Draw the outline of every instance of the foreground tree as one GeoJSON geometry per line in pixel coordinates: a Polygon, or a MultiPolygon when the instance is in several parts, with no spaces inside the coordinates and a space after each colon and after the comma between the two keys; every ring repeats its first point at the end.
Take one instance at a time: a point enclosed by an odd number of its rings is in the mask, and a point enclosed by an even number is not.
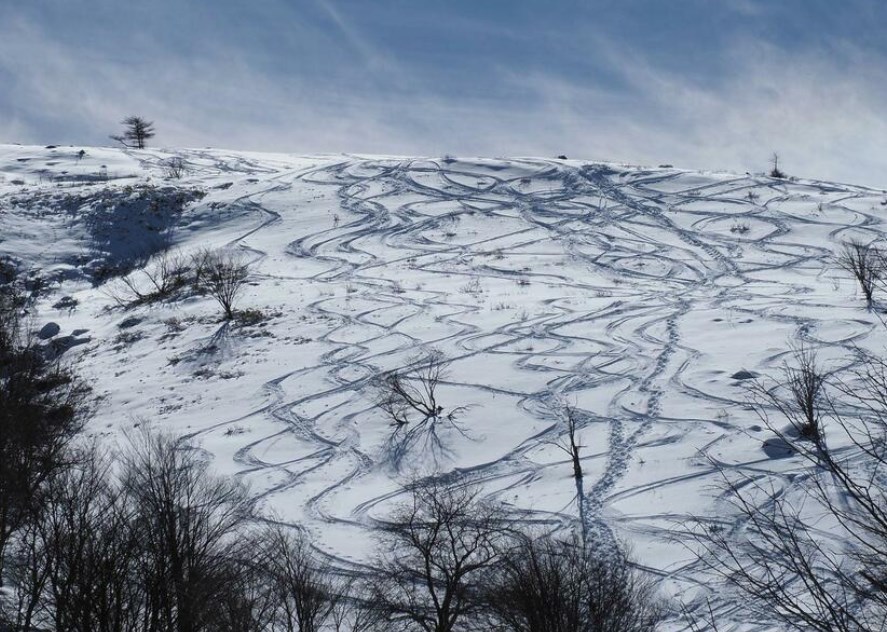
{"type": "Polygon", "coordinates": [[[125,126],[123,134],[110,136],[110,138],[121,143],[126,147],[131,147],[139,149],[144,149],[148,140],[155,136],[154,123],[138,116],[129,116],[120,123],[125,126]]]}
{"type": "Polygon", "coordinates": [[[99,632],[119,632],[138,629],[141,596],[141,578],[136,574],[137,544],[126,527],[127,507],[108,475],[111,462],[92,447],[78,451],[72,460],[72,466],[58,473],[50,480],[43,504],[18,541],[11,568],[13,604],[6,604],[5,621],[25,631],[37,624],[51,624],[53,630],[93,630],[99,632]]]}
{"type": "Polygon", "coordinates": [[[468,486],[450,486],[438,481],[422,481],[409,487],[410,498],[396,513],[392,521],[384,527],[383,548],[375,566],[380,570],[370,579],[369,604],[376,614],[376,629],[433,632],[453,632],[475,617],[481,608],[480,585],[484,573],[500,554],[497,543],[505,527],[498,510],[481,500],[479,489],[468,486]]]}
{"type": "Polygon", "coordinates": [[[299,533],[280,527],[273,527],[263,534],[265,553],[265,567],[273,598],[273,612],[270,618],[271,624],[268,629],[274,632],[317,632],[336,619],[339,611],[345,607],[346,583],[333,577],[330,573],[323,570],[321,562],[316,558],[307,539],[299,533]]]}
{"type": "Polygon", "coordinates": [[[0,599],[4,623],[20,630],[51,629],[63,632],[258,632],[266,630],[273,604],[270,581],[258,546],[244,531],[250,505],[240,484],[213,476],[198,456],[166,435],[143,433],[134,437],[122,456],[122,463],[114,464],[94,450],[72,452],[71,466],[54,474],[47,484],[41,504],[17,535],[10,570],[13,598],[0,599]]]}
{"type": "Polygon", "coordinates": [[[89,410],[88,389],[73,373],[54,358],[52,350],[41,344],[24,323],[23,300],[11,284],[0,287],[0,579],[3,572],[4,552],[12,534],[23,525],[40,505],[45,485],[52,475],[66,466],[68,457],[66,449],[84,422],[89,410]]]}
{"type": "Polygon", "coordinates": [[[208,473],[207,464],[197,459],[193,452],[177,445],[174,439],[166,435],[143,433],[133,438],[132,445],[123,462],[122,485],[133,510],[132,528],[142,550],[139,574],[146,591],[149,619],[161,629],[179,632],[199,632],[212,629],[212,623],[217,613],[217,598],[228,588],[231,575],[231,560],[240,560],[238,532],[248,517],[250,505],[244,488],[233,480],[214,476],[208,473]]]}
{"type": "Polygon", "coordinates": [[[759,408],[767,426],[809,466],[806,474],[779,482],[768,476],[723,472],[728,496],[742,528],[737,530],[699,529],[695,534],[701,546],[700,559],[712,572],[744,593],[749,613],[765,622],[775,617],[784,629],[826,632],[882,632],[887,615],[887,360],[860,354],[857,369],[844,378],[836,376],[823,377],[809,354],[801,357],[801,368],[790,374],[784,397],[774,393],[775,402],[759,408]],[[773,411],[789,420],[789,427],[796,430],[814,424],[816,432],[785,432],[768,416],[773,411]]]}

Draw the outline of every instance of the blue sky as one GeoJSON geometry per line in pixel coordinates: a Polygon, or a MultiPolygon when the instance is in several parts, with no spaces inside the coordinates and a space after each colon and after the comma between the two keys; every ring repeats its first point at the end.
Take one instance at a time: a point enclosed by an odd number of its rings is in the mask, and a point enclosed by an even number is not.
{"type": "Polygon", "coordinates": [[[136,113],[155,121],[159,146],[208,146],[301,153],[340,152],[432,155],[556,155],[644,164],[670,163],[689,168],[761,171],[775,150],[789,174],[887,186],[887,26],[887,2],[866,0],[622,0],[576,1],[432,0],[0,0],[0,142],[106,144],[123,116],[136,113]]]}

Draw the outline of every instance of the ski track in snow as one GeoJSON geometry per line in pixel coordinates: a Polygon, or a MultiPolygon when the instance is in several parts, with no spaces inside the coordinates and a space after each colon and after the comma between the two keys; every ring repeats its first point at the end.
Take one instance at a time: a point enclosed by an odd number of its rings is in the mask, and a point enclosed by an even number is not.
{"type": "MultiPolygon", "coordinates": [[[[745,390],[728,376],[742,368],[775,375],[791,342],[801,342],[851,358],[854,347],[880,329],[874,317],[856,306],[849,281],[836,288],[828,258],[852,230],[880,234],[882,221],[874,207],[878,194],[865,188],[810,182],[790,183],[757,176],[705,177],[673,170],[631,170],[536,159],[488,161],[409,160],[342,157],[305,170],[195,150],[188,160],[208,162],[219,178],[253,176],[255,185],[225,202],[262,219],[227,242],[245,251],[259,283],[345,288],[345,293],[319,291],[302,309],[309,318],[329,326],[315,341],[325,350],[307,363],[293,347],[291,363],[263,385],[256,408],[186,434],[184,439],[198,444],[239,423],[273,430],[237,445],[232,456],[242,477],[256,487],[256,508],[313,534],[319,551],[344,569],[359,569],[369,557],[341,550],[342,538],[365,538],[401,494],[397,485],[415,475],[454,474],[460,481],[483,485],[490,498],[513,508],[515,519],[557,530],[577,527],[580,516],[568,457],[551,444],[564,435],[559,420],[565,402],[578,408],[583,446],[585,529],[605,545],[618,539],[632,542],[638,561],[670,582],[673,591],[698,590],[702,565],[682,549],[680,531],[699,514],[703,494],[716,504],[718,473],[709,460],[758,480],[777,478],[790,486],[800,463],[766,457],[745,390]],[[440,396],[445,406],[468,405],[460,419],[468,437],[442,430],[442,441],[454,454],[409,453],[399,470],[386,456],[383,438],[388,428],[375,406],[371,380],[381,372],[402,367],[431,349],[441,350],[452,363],[440,396]],[[292,205],[309,189],[328,196],[337,219],[309,224],[292,205]],[[491,432],[490,417],[514,423],[514,432],[491,432]],[[787,334],[756,346],[756,336],[771,328],[787,334]],[[286,443],[300,446],[290,458],[279,458],[286,443]],[[489,442],[491,458],[475,453],[489,442]]],[[[729,619],[733,609],[727,602],[716,615],[729,619]]]]}

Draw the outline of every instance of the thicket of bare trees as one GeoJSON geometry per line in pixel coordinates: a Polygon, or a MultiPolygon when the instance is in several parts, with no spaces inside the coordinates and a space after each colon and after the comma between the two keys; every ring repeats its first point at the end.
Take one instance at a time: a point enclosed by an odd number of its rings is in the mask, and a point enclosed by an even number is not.
{"type": "Polygon", "coordinates": [[[4,552],[11,537],[26,522],[27,518],[43,501],[47,481],[68,462],[67,447],[82,425],[89,407],[88,390],[82,382],[56,358],[51,348],[41,345],[27,324],[24,310],[26,301],[11,282],[0,287],[0,578],[2,578],[4,552]]]}
{"type": "Polygon", "coordinates": [[[771,477],[724,473],[727,496],[743,528],[733,531],[702,529],[695,534],[701,546],[700,558],[709,569],[743,593],[751,614],[765,621],[779,620],[782,629],[849,632],[883,631],[887,613],[887,360],[859,352],[857,368],[843,375],[825,373],[810,351],[799,351],[784,383],[759,402],[759,410],[769,429],[810,466],[807,473],[776,484],[771,477]],[[792,433],[783,431],[778,420],[787,420],[792,433]]]}
{"type": "Polygon", "coordinates": [[[590,548],[579,538],[559,539],[547,533],[524,531],[503,516],[502,509],[484,500],[476,487],[427,480],[408,487],[409,499],[394,515],[393,520],[383,528],[381,554],[374,565],[378,570],[371,578],[367,602],[375,629],[432,632],[453,632],[457,630],[496,630],[502,632],[641,632],[652,630],[663,616],[653,585],[631,566],[627,556],[617,548],[606,550],[590,548]]]}
{"type": "Polygon", "coordinates": [[[164,434],[144,433],[133,436],[117,464],[95,447],[78,450],[69,467],[52,476],[41,504],[16,536],[9,564],[10,590],[2,603],[0,623],[18,630],[51,629],[63,632],[318,632],[326,624],[341,624],[350,618],[347,585],[320,564],[307,541],[284,529],[250,530],[250,507],[243,487],[231,480],[212,475],[198,455],[164,434]]]}
{"type": "Polygon", "coordinates": [[[78,451],[71,466],[59,472],[50,482],[43,502],[36,508],[16,546],[10,571],[16,599],[4,605],[5,620],[23,630],[50,625],[55,630],[194,632],[219,629],[226,612],[218,606],[229,597],[236,600],[243,540],[235,536],[249,515],[246,497],[238,483],[208,475],[204,464],[165,435],[143,434],[134,437],[114,475],[111,461],[95,449],[78,451]]]}
{"type": "Polygon", "coordinates": [[[490,629],[505,632],[642,632],[654,630],[664,613],[653,583],[632,567],[625,552],[618,549],[607,551],[589,547],[577,537],[562,539],[540,533],[516,534],[486,582],[484,618],[490,629]]]}

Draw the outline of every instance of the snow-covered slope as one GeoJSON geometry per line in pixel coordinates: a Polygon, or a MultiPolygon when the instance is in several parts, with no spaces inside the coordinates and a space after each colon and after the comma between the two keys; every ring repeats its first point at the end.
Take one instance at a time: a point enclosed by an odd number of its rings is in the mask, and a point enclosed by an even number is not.
{"type": "Polygon", "coordinates": [[[35,323],[57,322],[71,357],[104,399],[89,431],[112,436],[142,422],[169,430],[205,450],[217,469],[243,478],[257,499],[257,511],[306,528],[321,551],[342,564],[362,564],[372,549],[372,519],[383,516],[411,476],[452,472],[483,485],[490,496],[522,517],[570,527],[579,519],[569,457],[555,445],[563,436],[563,407],[574,405],[579,414],[589,527],[602,536],[630,541],[637,560],[662,575],[667,592],[698,591],[699,567],[679,537],[681,525],[699,515],[730,524],[731,515],[718,500],[716,464],[787,484],[804,462],[764,443],[768,435],[749,403],[748,377],[778,374],[792,344],[809,345],[833,369],[851,365],[854,346],[882,350],[886,338],[877,314],[866,310],[851,280],[830,260],[841,242],[855,236],[870,240],[884,233],[884,191],[819,182],[539,159],[416,159],[345,156],[294,157],[205,150],[159,151],[1,146],[0,151],[0,253],[49,284],[36,309],[35,323]],[[249,263],[250,281],[237,306],[264,312],[264,321],[248,325],[222,323],[213,300],[198,297],[124,310],[115,303],[115,271],[141,266],[151,253],[168,246],[186,252],[224,246],[240,249],[249,263]],[[385,371],[410,368],[434,350],[451,361],[438,399],[447,411],[463,406],[456,426],[440,426],[438,446],[420,441],[396,463],[390,453],[391,425],[378,408],[374,381],[385,371]],[[165,160],[182,157],[188,170],[181,179],[166,178],[165,160]]]}

